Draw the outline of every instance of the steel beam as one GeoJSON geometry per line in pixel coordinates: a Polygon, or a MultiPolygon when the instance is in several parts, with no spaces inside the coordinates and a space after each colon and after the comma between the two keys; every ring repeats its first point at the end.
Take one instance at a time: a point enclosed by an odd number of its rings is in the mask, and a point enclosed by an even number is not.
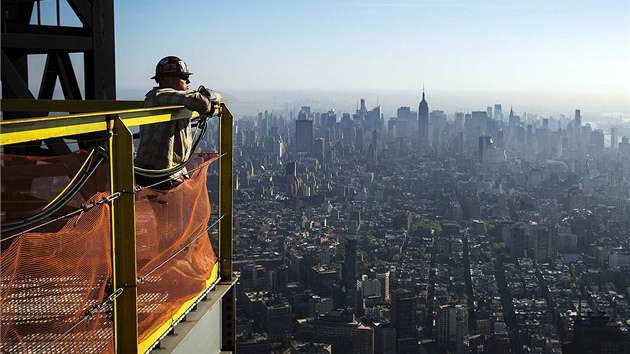
{"type": "MultiPolygon", "coordinates": [[[[0,103],[3,112],[20,112],[24,111],[37,112],[74,112],[72,113],[119,111],[134,109],[141,109],[145,106],[143,101],[98,100],[63,100],[41,99],[37,100],[19,99],[2,99],[0,103]]],[[[160,107],[165,109],[165,106],[160,107]]]]}
{"type": "Polygon", "coordinates": [[[2,34],[2,48],[27,51],[31,54],[43,54],[52,51],[56,51],[63,50],[69,52],[82,52],[91,50],[93,47],[92,42],[92,38],[85,36],[51,35],[49,34],[5,34],[2,34]]]}
{"type": "Polygon", "coordinates": [[[111,219],[113,279],[113,290],[123,289],[122,294],[114,300],[114,337],[116,353],[129,353],[133,354],[138,352],[138,315],[137,274],[135,205],[133,165],[133,137],[131,132],[117,115],[112,115],[108,121],[111,133],[109,151],[110,168],[111,194],[122,192],[120,196],[112,201],[111,208],[111,219]]]}
{"type": "Polygon", "coordinates": [[[233,249],[232,236],[233,218],[232,211],[233,197],[232,178],[233,162],[232,143],[233,139],[232,134],[233,118],[231,113],[224,104],[221,104],[221,112],[219,118],[219,197],[219,215],[222,219],[219,222],[219,261],[220,263],[219,274],[221,281],[228,282],[232,280],[232,261],[233,249]]]}
{"type": "MultiPolygon", "coordinates": [[[[225,284],[233,282],[233,188],[233,116],[224,104],[221,104],[219,119],[219,197],[219,217],[221,217],[218,230],[219,240],[219,275],[221,283],[225,284]]],[[[222,300],[222,351],[235,352],[235,328],[236,308],[235,285],[227,291],[222,300]]]]}
{"type": "MultiPolygon", "coordinates": [[[[116,99],[115,43],[114,26],[114,0],[91,0],[92,8],[92,49],[84,53],[85,83],[85,99],[110,100],[116,99]]],[[[76,3],[84,2],[86,0],[69,0],[69,2],[76,3]]]]}
{"type": "Polygon", "coordinates": [[[28,76],[27,60],[26,56],[18,56],[14,55],[11,57],[7,54],[3,47],[1,60],[2,64],[1,67],[2,87],[3,97],[10,98],[33,99],[35,98],[29,89],[27,84],[28,76]]]}
{"type": "Polygon", "coordinates": [[[108,128],[107,123],[109,115],[115,114],[121,118],[127,127],[145,124],[164,122],[177,119],[190,118],[190,111],[177,106],[158,107],[120,111],[99,112],[69,115],[19,119],[0,121],[0,129],[2,133],[0,137],[0,142],[2,146],[59,137],[65,137],[94,132],[106,132],[108,128]]]}

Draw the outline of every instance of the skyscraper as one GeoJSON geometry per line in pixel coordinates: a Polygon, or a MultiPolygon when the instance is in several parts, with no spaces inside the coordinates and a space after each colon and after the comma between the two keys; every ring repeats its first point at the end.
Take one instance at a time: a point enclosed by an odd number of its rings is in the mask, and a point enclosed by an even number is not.
{"type": "Polygon", "coordinates": [[[363,151],[364,149],[364,145],[363,130],[364,129],[360,128],[356,130],[355,148],[359,151],[363,151]]]}
{"type": "Polygon", "coordinates": [[[428,105],[425,99],[425,93],[423,89],[422,100],[419,105],[418,118],[419,142],[420,148],[425,148],[429,146],[429,112],[428,105]]]}
{"type": "Polygon", "coordinates": [[[357,292],[356,290],[357,258],[357,243],[356,236],[352,235],[348,235],[346,238],[345,253],[345,258],[342,270],[342,282],[345,289],[345,306],[350,307],[356,310],[356,303],[357,299],[356,296],[357,292]]]}
{"type": "Polygon", "coordinates": [[[492,137],[488,136],[480,136],[479,139],[479,148],[478,153],[479,163],[483,163],[486,162],[484,158],[485,153],[487,149],[493,145],[492,137]]]}
{"type": "Polygon", "coordinates": [[[391,291],[391,324],[396,332],[396,352],[400,354],[414,354],[419,352],[418,341],[419,337],[417,327],[416,307],[418,298],[412,291],[401,288],[391,291]]]}
{"type": "Polygon", "coordinates": [[[575,126],[576,128],[581,126],[581,113],[579,109],[576,109],[575,112],[575,116],[574,120],[575,122],[575,126]]]}
{"type": "Polygon", "coordinates": [[[410,107],[401,107],[397,109],[397,116],[395,121],[396,123],[396,137],[406,136],[410,136],[410,129],[409,122],[415,120],[415,112],[411,112],[410,107]]]}
{"type": "Polygon", "coordinates": [[[563,352],[604,353],[628,353],[630,346],[618,323],[614,321],[608,316],[604,314],[584,313],[586,314],[578,314],[574,324],[574,337],[573,342],[562,343],[563,352]]]}
{"type": "Polygon", "coordinates": [[[466,305],[444,305],[439,308],[437,313],[436,322],[437,342],[439,346],[444,346],[455,341],[456,353],[463,353],[468,352],[468,313],[466,305]]]}
{"type": "Polygon", "coordinates": [[[295,121],[296,123],[296,152],[302,152],[311,153],[313,148],[313,121],[305,119],[299,119],[295,121]]]}
{"type": "Polygon", "coordinates": [[[623,138],[622,136],[622,141],[618,144],[618,148],[619,152],[622,156],[629,157],[630,157],[630,142],[628,137],[624,136],[623,138]]]}
{"type": "Polygon", "coordinates": [[[493,119],[501,121],[502,119],[503,121],[503,116],[501,104],[495,104],[494,109],[494,115],[488,115],[488,117],[493,117],[493,119]]]}

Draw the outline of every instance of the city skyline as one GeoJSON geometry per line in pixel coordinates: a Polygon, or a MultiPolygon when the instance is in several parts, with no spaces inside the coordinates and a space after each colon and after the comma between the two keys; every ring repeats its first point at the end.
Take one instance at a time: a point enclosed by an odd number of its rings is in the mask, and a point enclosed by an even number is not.
{"type": "MultiPolygon", "coordinates": [[[[247,1],[237,3],[117,1],[113,15],[110,1],[5,1],[3,91],[7,103],[3,134],[2,277],[11,281],[3,291],[2,346],[6,351],[35,350],[98,352],[193,351],[255,353],[431,354],[630,352],[630,133],[628,20],[630,3],[532,0],[526,4],[459,0],[351,0],[307,2],[247,1]],[[190,90],[202,84],[221,93],[227,105],[210,115],[184,98],[184,106],[118,111],[141,106],[159,57],[179,55],[194,73],[190,90]],[[155,171],[135,157],[143,148],[147,131],[136,126],[171,124],[179,125],[163,139],[180,138],[179,165],[155,171]],[[183,168],[188,173],[164,190],[160,180],[183,168]]],[[[172,81],[188,83],[188,73],[178,70],[172,81]]]]}
{"type": "Polygon", "coordinates": [[[167,55],[180,55],[194,71],[191,87],[204,84],[220,91],[237,106],[247,107],[243,114],[274,108],[287,102],[282,92],[304,93],[314,99],[344,96],[343,104],[350,105],[363,98],[375,105],[378,100],[392,106],[383,110],[393,112],[400,106],[414,106],[419,103],[423,85],[432,93],[434,106],[451,111],[478,110],[497,103],[533,112],[535,103],[554,111],[539,113],[549,115],[582,107],[587,117],[590,112],[627,117],[630,68],[629,21],[629,4],[622,1],[607,1],[595,4],[584,1],[529,2],[521,4],[506,4],[495,1],[476,1],[472,3],[457,1],[398,1],[394,3],[341,1],[321,1],[313,3],[256,2],[218,3],[210,6],[205,2],[165,3],[158,6],[146,1],[122,2],[115,2],[117,85],[122,99],[141,99],[148,88],[154,84],[149,78],[158,59],[167,55]],[[441,97],[448,93],[461,97],[443,103],[441,97]],[[174,23],[168,30],[160,30],[155,23],[174,23]],[[400,103],[385,99],[387,95],[400,97],[400,103]]]}
{"type": "Polygon", "coordinates": [[[628,353],[628,266],[630,259],[628,248],[628,158],[630,151],[628,128],[613,129],[607,142],[606,131],[589,126],[581,108],[575,108],[561,119],[521,113],[504,104],[447,117],[427,92],[421,104],[399,109],[397,118],[384,122],[368,100],[361,100],[355,111],[331,111],[305,106],[295,113],[265,111],[235,122],[235,266],[242,271],[238,315],[250,326],[240,338],[241,349],[276,345],[284,323],[297,318],[294,340],[329,343],[335,351],[347,353],[502,353],[513,352],[568,353],[580,348],[610,348],[610,352],[628,353]],[[262,314],[252,313],[253,306],[263,306],[262,314]],[[279,326],[269,326],[272,313],[279,326]]]}

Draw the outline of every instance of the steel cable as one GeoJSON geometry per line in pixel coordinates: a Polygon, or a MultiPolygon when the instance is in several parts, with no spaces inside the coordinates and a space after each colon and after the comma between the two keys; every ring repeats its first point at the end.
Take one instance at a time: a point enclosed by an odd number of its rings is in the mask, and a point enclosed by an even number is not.
{"type": "MultiPolygon", "coordinates": [[[[166,178],[162,180],[159,180],[146,186],[136,185],[134,191],[137,192],[154,187],[170,180],[170,178],[166,178]]],[[[193,172],[198,170],[204,167],[205,165],[201,164],[203,165],[201,165],[189,170],[188,172],[193,172]]],[[[186,162],[189,162],[193,155],[192,153],[190,158],[188,158],[186,162]]],[[[217,157],[220,158],[226,155],[226,153],[223,154],[219,156],[217,157]]]]}
{"type": "Polygon", "coordinates": [[[107,303],[112,302],[124,292],[124,288],[118,288],[115,292],[111,294],[100,303],[94,306],[90,309],[85,311],[84,315],[77,323],[72,326],[67,330],[52,341],[36,352],[36,354],[42,353],[48,349],[57,342],[71,332],[82,323],[90,318],[104,307],[107,303]]]}
{"type": "Polygon", "coordinates": [[[219,221],[223,219],[226,215],[224,214],[212,224],[207,227],[198,235],[168,258],[151,270],[146,274],[144,276],[138,277],[138,284],[142,283],[147,277],[158,269],[166,264],[175,257],[186,249],[192,244],[205,234],[208,230],[217,225],[219,221]]]}
{"type": "Polygon", "coordinates": [[[86,204],[85,203],[81,205],[81,208],[41,224],[39,224],[29,229],[25,230],[13,235],[2,238],[0,240],[2,242],[9,240],[35,230],[51,223],[73,216],[77,214],[81,214],[87,211],[95,206],[100,205],[118,198],[121,195],[126,192],[124,191],[120,192],[117,192],[106,197],[98,201],[93,201],[86,204]]]}
{"type": "Polygon", "coordinates": [[[108,157],[104,150],[99,149],[94,153],[93,157],[97,159],[95,163],[90,164],[88,168],[80,170],[76,175],[81,177],[76,181],[76,176],[72,180],[68,186],[50,203],[35,215],[21,220],[2,224],[2,233],[11,232],[38,223],[54,214],[57,211],[68,203],[82,188],[103,161],[107,161],[108,157]]]}

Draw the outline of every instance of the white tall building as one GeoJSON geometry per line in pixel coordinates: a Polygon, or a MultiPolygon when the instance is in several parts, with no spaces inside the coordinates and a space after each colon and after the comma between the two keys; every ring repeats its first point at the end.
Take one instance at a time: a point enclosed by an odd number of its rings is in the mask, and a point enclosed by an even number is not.
{"type": "Polygon", "coordinates": [[[381,286],[381,293],[384,299],[386,300],[390,300],[390,272],[388,271],[384,273],[379,273],[376,275],[376,279],[380,280],[381,286]]]}

